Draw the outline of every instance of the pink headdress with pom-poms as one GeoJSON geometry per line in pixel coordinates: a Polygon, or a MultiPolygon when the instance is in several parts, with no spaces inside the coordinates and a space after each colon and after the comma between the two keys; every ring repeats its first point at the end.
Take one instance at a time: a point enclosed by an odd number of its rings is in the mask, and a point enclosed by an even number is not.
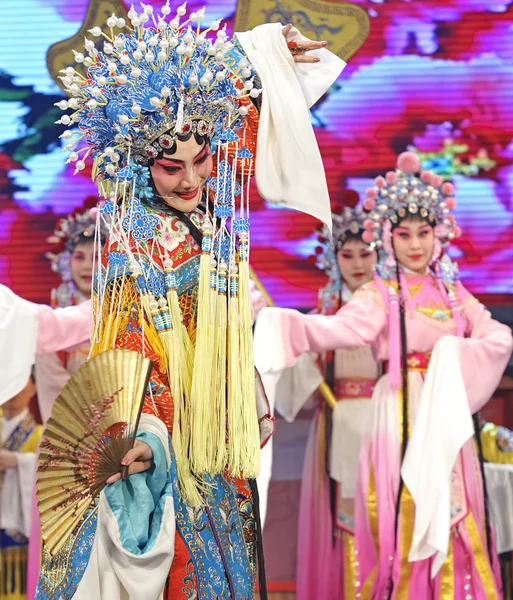
{"type": "Polygon", "coordinates": [[[389,256],[393,256],[391,240],[385,239],[395,224],[409,215],[419,215],[434,226],[436,239],[433,261],[438,260],[443,250],[460,232],[450,211],[455,208],[454,189],[452,183],[443,181],[441,177],[428,171],[420,172],[420,161],[417,155],[411,152],[404,152],[399,156],[396,171],[387,172],[385,177],[380,176],[375,179],[375,187],[367,190],[364,206],[370,212],[364,224],[365,229],[364,238],[369,244],[372,240],[389,256]]]}

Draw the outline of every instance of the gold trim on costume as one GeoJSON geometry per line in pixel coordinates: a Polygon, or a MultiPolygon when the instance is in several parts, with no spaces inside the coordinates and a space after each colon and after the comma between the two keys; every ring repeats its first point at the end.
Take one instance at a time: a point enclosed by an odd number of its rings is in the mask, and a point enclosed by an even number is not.
{"type": "Polygon", "coordinates": [[[498,600],[499,596],[497,591],[493,574],[486,550],[482,542],[475,519],[471,510],[469,514],[464,522],[465,523],[471,544],[471,549],[474,559],[475,565],[485,592],[487,600],[498,600]]]}

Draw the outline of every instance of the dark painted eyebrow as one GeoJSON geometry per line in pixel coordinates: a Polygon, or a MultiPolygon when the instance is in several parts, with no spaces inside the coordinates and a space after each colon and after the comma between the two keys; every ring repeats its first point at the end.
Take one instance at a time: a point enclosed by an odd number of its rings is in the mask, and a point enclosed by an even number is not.
{"type": "MultiPolygon", "coordinates": [[[[173,162],[183,164],[184,161],[177,159],[170,158],[163,156],[162,158],[158,160],[158,162],[163,161],[173,162]]],[[[195,160],[201,156],[204,152],[206,152],[207,148],[206,143],[203,147],[194,158],[193,160],[195,160]]]]}

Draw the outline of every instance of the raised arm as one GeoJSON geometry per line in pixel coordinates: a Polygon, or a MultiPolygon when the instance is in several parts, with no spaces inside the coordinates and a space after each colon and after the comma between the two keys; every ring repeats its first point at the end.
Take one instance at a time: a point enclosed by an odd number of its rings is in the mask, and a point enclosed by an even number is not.
{"type": "MultiPolygon", "coordinates": [[[[247,57],[256,70],[261,81],[263,90],[257,141],[257,152],[255,168],[256,183],[260,193],[267,201],[307,213],[326,223],[331,224],[331,215],[329,198],[322,160],[311,123],[309,107],[325,93],[341,73],[346,63],[325,48],[315,49],[309,47],[304,59],[319,58],[315,63],[296,63],[283,33],[283,27],[278,23],[259,26],[249,32],[237,33],[237,38],[247,57]]],[[[297,45],[307,45],[297,31],[297,45]]],[[[289,39],[294,31],[288,31],[289,39]]]]}

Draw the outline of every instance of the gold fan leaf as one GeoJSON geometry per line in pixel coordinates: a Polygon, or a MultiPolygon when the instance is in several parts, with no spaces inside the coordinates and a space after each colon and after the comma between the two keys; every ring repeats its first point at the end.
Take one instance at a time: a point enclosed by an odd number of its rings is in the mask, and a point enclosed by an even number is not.
{"type": "Polygon", "coordinates": [[[40,446],[37,486],[38,505],[41,518],[41,529],[43,541],[50,554],[54,555],[60,550],[103,488],[108,478],[122,469],[121,460],[134,443],[142,407],[153,363],[135,351],[116,349],[98,354],[77,370],[54,403],[51,416],[45,428],[40,446]]]}

